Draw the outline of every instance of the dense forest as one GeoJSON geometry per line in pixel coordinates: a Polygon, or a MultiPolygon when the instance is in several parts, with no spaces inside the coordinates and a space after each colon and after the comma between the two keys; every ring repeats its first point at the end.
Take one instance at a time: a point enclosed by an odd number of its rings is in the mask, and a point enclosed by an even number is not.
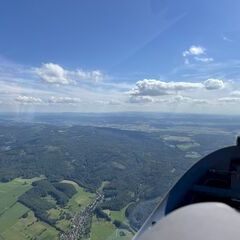
{"type": "MultiPolygon", "coordinates": [[[[179,143],[164,141],[162,137],[166,132],[157,131],[153,132],[128,130],[122,130],[114,128],[73,125],[64,125],[60,126],[42,123],[10,123],[3,122],[0,127],[0,181],[5,182],[17,177],[30,178],[42,175],[48,180],[36,182],[32,189],[25,193],[19,200],[34,211],[38,217],[51,223],[46,214],[47,210],[52,208],[51,203],[45,201],[43,196],[50,195],[55,199],[58,205],[64,206],[75,191],[59,181],[66,179],[72,180],[91,192],[95,192],[101,187],[104,194],[104,200],[97,212],[98,217],[104,217],[102,210],[106,209],[113,210],[120,210],[127,206],[126,214],[133,228],[137,230],[153,208],[174,182],[195,162],[198,158],[186,158],[186,152],[179,147],[173,147],[179,143]]],[[[210,149],[206,135],[200,133],[190,136],[195,151],[202,152],[210,149]],[[195,144],[195,140],[201,144],[195,144]]],[[[216,135],[211,135],[210,141],[217,145],[223,144],[221,139],[216,135]]],[[[181,138],[181,133],[174,132],[177,138],[181,138]]],[[[229,141],[230,137],[226,135],[225,140],[229,141]]]]}

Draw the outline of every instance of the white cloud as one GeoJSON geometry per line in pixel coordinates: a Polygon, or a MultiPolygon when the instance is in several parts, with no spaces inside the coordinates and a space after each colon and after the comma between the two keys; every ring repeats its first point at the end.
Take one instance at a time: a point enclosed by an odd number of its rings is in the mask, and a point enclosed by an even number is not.
{"type": "Polygon", "coordinates": [[[98,100],[96,101],[95,102],[95,103],[103,105],[121,105],[121,101],[117,100],[98,100]]]}
{"type": "Polygon", "coordinates": [[[182,54],[184,58],[184,63],[187,65],[189,65],[191,60],[204,63],[209,63],[214,61],[215,60],[211,57],[208,57],[205,48],[201,46],[197,46],[193,45],[187,50],[185,50],[182,54]],[[206,56],[203,56],[204,55],[206,56]]]}
{"type": "Polygon", "coordinates": [[[52,97],[48,99],[48,102],[51,104],[74,104],[82,102],[80,101],[82,100],[78,98],[68,97],[58,97],[52,96],[52,97]]]}
{"type": "Polygon", "coordinates": [[[128,93],[131,95],[140,96],[152,96],[171,95],[178,91],[182,91],[198,89],[215,90],[224,88],[224,83],[222,80],[216,79],[208,79],[202,83],[198,82],[199,83],[187,82],[166,82],[154,79],[145,79],[137,82],[135,87],[131,89],[128,93]]]}
{"type": "Polygon", "coordinates": [[[49,83],[62,84],[68,84],[73,81],[67,77],[67,71],[65,70],[59,65],[52,63],[45,63],[47,64],[43,64],[41,68],[37,68],[36,70],[36,74],[44,81],[49,83]]]}
{"type": "Polygon", "coordinates": [[[224,98],[219,98],[218,101],[224,103],[239,103],[240,102],[240,98],[236,97],[222,97],[224,98]]]}
{"type": "Polygon", "coordinates": [[[189,49],[184,51],[183,54],[184,57],[191,55],[196,55],[194,56],[199,55],[205,54],[206,50],[204,47],[192,45],[189,49]]]}
{"type": "Polygon", "coordinates": [[[191,98],[185,96],[179,95],[177,95],[171,98],[171,100],[172,102],[177,103],[181,103],[185,102],[186,103],[192,100],[191,99],[191,98]]]}
{"type": "Polygon", "coordinates": [[[209,79],[205,81],[204,80],[204,85],[207,90],[216,90],[224,88],[224,82],[222,80],[216,79],[209,79]]]}
{"type": "Polygon", "coordinates": [[[35,68],[35,73],[44,81],[48,83],[55,84],[60,84],[67,85],[71,83],[75,83],[79,81],[98,82],[102,81],[104,78],[104,76],[102,72],[98,70],[88,71],[86,71],[79,69],[72,71],[65,69],[61,66],[57,64],[51,63],[45,63],[39,68],[35,68]]]}
{"type": "Polygon", "coordinates": [[[154,101],[155,100],[151,97],[147,96],[130,96],[130,98],[128,100],[129,103],[141,103],[139,104],[153,103],[154,101]]]}
{"type": "Polygon", "coordinates": [[[146,103],[165,104],[177,104],[175,105],[182,104],[194,104],[198,105],[207,104],[210,102],[206,99],[197,99],[186,96],[178,95],[169,96],[158,97],[142,96],[130,96],[130,98],[128,100],[129,103],[146,103]]]}
{"type": "Polygon", "coordinates": [[[70,97],[63,97],[53,96],[49,98],[44,100],[44,99],[37,97],[21,95],[20,95],[15,98],[16,103],[17,102],[23,104],[76,104],[81,102],[82,101],[78,98],[70,97]]]}
{"type": "Polygon", "coordinates": [[[28,96],[24,96],[20,95],[16,97],[15,100],[16,101],[23,104],[39,104],[43,103],[42,99],[37,97],[28,96]]]}
{"type": "Polygon", "coordinates": [[[209,57],[197,57],[193,58],[197,61],[198,61],[206,63],[212,62],[215,60],[213,58],[209,57]]]}
{"type": "Polygon", "coordinates": [[[192,99],[192,103],[197,104],[209,104],[209,100],[205,99],[192,99]]]}
{"type": "Polygon", "coordinates": [[[165,82],[154,79],[146,79],[136,82],[136,87],[135,87],[128,93],[131,95],[153,96],[156,96],[173,94],[174,91],[190,90],[195,89],[199,89],[203,87],[204,86],[200,83],[182,82],[165,82]]]}

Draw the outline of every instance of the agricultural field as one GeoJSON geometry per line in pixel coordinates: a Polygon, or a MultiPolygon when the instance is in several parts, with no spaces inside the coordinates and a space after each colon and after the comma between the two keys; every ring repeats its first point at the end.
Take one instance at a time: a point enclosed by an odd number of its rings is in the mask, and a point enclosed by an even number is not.
{"type": "Polygon", "coordinates": [[[126,222],[127,220],[127,218],[125,216],[125,212],[128,206],[128,205],[119,211],[109,211],[109,216],[110,216],[112,220],[118,220],[122,222],[126,222]]]}
{"type": "Polygon", "coordinates": [[[133,235],[133,233],[125,229],[118,228],[112,223],[116,220],[124,224],[125,224],[131,228],[128,220],[125,215],[125,212],[128,206],[128,205],[122,209],[118,211],[106,210],[102,210],[111,218],[111,222],[101,219],[99,219],[95,217],[93,217],[91,233],[92,233],[91,238],[91,240],[99,239],[99,238],[96,237],[101,237],[100,239],[113,240],[127,240],[132,239],[133,235]],[[107,238],[105,237],[108,236],[107,238]]]}
{"type": "Polygon", "coordinates": [[[25,179],[17,178],[9,182],[5,183],[0,183],[0,239],[4,239],[8,240],[15,239],[17,235],[19,240],[23,239],[27,239],[29,237],[39,236],[39,239],[54,239],[54,237],[57,237],[57,231],[49,226],[44,224],[39,221],[34,217],[34,213],[28,208],[17,201],[19,197],[32,187],[32,182],[42,179],[42,177],[37,177],[30,179],[25,179]]]}
{"type": "Polygon", "coordinates": [[[23,215],[29,211],[29,209],[23,205],[17,202],[12,205],[1,215],[0,220],[0,232],[3,233],[18,221],[23,215]]]}
{"type": "Polygon", "coordinates": [[[92,221],[91,236],[91,240],[107,240],[112,238],[110,237],[115,235],[115,233],[116,229],[114,225],[110,222],[104,220],[100,220],[95,217],[94,216],[92,221]]]}
{"type": "MultiPolygon", "coordinates": [[[[0,233],[1,231],[0,239],[9,240],[15,239],[17,235],[19,240],[30,239],[37,237],[39,240],[48,239],[59,239],[59,231],[55,228],[37,219],[32,211],[27,207],[17,201],[19,197],[27,191],[32,188],[32,182],[43,179],[43,177],[39,178],[25,179],[18,178],[6,183],[0,183],[0,233]]],[[[50,218],[56,220],[56,227],[64,231],[69,229],[71,216],[84,209],[95,198],[95,194],[86,191],[76,183],[72,181],[65,180],[61,182],[72,184],[75,188],[77,192],[74,195],[69,201],[65,207],[59,207],[53,208],[48,211],[50,218]],[[70,218],[66,218],[67,214],[70,218]]],[[[127,230],[119,229],[112,223],[114,220],[118,220],[127,224],[127,220],[125,214],[126,207],[118,211],[105,210],[108,214],[112,221],[111,223],[102,219],[98,219],[94,216],[92,221],[91,240],[101,240],[112,239],[127,240],[132,238],[133,234],[127,230]]],[[[56,204],[56,201],[49,195],[43,198],[51,203],[56,204]]]]}
{"type": "MultiPolygon", "coordinates": [[[[18,202],[18,198],[30,189],[32,188],[32,182],[43,179],[43,177],[39,178],[25,179],[18,178],[6,183],[0,183],[0,239],[9,240],[14,239],[17,235],[19,240],[30,239],[37,237],[37,239],[58,239],[59,233],[57,229],[42,221],[41,221],[35,217],[34,212],[24,205],[18,202]]],[[[69,227],[71,217],[76,213],[84,209],[94,198],[95,194],[86,191],[75,182],[65,180],[61,182],[72,184],[77,191],[64,208],[57,205],[55,199],[48,195],[43,199],[50,203],[54,204],[58,207],[48,210],[49,217],[56,220],[56,227],[64,231],[66,231],[69,227]]]]}
{"type": "MultiPolygon", "coordinates": [[[[6,183],[0,183],[0,215],[2,216],[5,212],[15,204],[19,196],[20,196],[25,192],[31,188],[31,184],[32,182],[37,180],[39,178],[29,179],[25,179],[18,178],[6,183]]],[[[1,217],[0,218],[0,224],[1,222],[1,217]]]]}
{"type": "Polygon", "coordinates": [[[107,220],[98,219],[95,217],[93,217],[91,232],[91,240],[131,240],[133,236],[133,234],[127,230],[123,229],[119,229],[115,227],[113,223],[111,222],[105,221],[107,220]]]}
{"type": "Polygon", "coordinates": [[[19,218],[17,222],[9,228],[2,234],[2,238],[6,240],[12,240],[17,239],[14,237],[18,236],[18,240],[33,239],[38,238],[36,239],[43,240],[48,240],[46,239],[57,240],[58,238],[58,231],[54,228],[41,221],[37,220],[32,211],[28,211],[27,217],[25,217],[19,218]]]}

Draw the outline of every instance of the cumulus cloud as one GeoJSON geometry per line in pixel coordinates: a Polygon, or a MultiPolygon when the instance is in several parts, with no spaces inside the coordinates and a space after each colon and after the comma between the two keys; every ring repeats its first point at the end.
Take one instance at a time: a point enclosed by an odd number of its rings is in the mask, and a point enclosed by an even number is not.
{"type": "Polygon", "coordinates": [[[204,85],[207,90],[216,90],[224,88],[224,82],[222,80],[216,79],[206,79],[208,80],[204,81],[204,85]]]}
{"type": "Polygon", "coordinates": [[[103,80],[104,76],[102,72],[98,70],[88,71],[86,71],[79,69],[72,71],[68,70],[57,64],[51,63],[45,63],[39,68],[35,68],[35,72],[39,78],[45,82],[53,84],[60,84],[67,85],[71,83],[75,83],[76,82],[85,80],[91,82],[98,82],[103,80]]]}
{"type": "Polygon", "coordinates": [[[206,50],[204,47],[200,46],[198,46],[192,45],[189,49],[184,51],[183,54],[184,57],[186,57],[190,55],[196,55],[194,56],[199,55],[205,54],[206,50]]]}
{"type": "Polygon", "coordinates": [[[24,96],[20,95],[16,97],[15,100],[15,101],[20,103],[23,104],[39,104],[43,103],[43,100],[41,98],[29,96],[24,96]]]}
{"type": "Polygon", "coordinates": [[[133,95],[138,96],[155,96],[168,95],[172,95],[176,93],[178,91],[182,91],[198,89],[215,90],[221,89],[224,88],[224,83],[222,80],[218,79],[208,79],[202,83],[198,82],[199,83],[187,82],[166,82],[154,79],[145,79],[137,82],[135,87],[131,89],[128,93],[133,96],[133,95]]]}
{"type": "Polygon", "coordinates": [[[51,63],[45,63],[47,64],[43,64],[41,68],[37,68],[36,71],[37,75],[44,81],[49,83],[62,84],[68,84],[73,81],[67,77],[67,71],[65,70],[59,65],[51,63]]]}
{"type": "Polygon", "coordinates": [[[136,82],[136,87],[135,87],[129,92],[131,96],[132,95],[152,96],[168,95],[173,94],[174,90],[175,91],[189,90],[202,88],[202,84],[201,83],[181,82],[167,82],[161,81],[154,79],[146,79],[136,82]]]}
{"type": "Polygon", "coordinates": [[[81,99],[77,98],[69,97],[57,97],[53,96],[48,99],[48,103],[53,104],[76,104],[81,102],[81,99]]]}

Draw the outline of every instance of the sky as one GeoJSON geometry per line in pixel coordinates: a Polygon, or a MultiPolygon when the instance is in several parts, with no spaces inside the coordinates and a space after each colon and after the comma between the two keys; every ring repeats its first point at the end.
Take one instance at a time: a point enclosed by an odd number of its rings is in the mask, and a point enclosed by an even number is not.
{"type": "Polygon", "coordinates": [[[240,0],[234,0],[120,0],[40,0],[2,0],[0,11],[0,112],[111,112],[134,111],[178,112],[221,114],[240,114],[240,0]]]}

